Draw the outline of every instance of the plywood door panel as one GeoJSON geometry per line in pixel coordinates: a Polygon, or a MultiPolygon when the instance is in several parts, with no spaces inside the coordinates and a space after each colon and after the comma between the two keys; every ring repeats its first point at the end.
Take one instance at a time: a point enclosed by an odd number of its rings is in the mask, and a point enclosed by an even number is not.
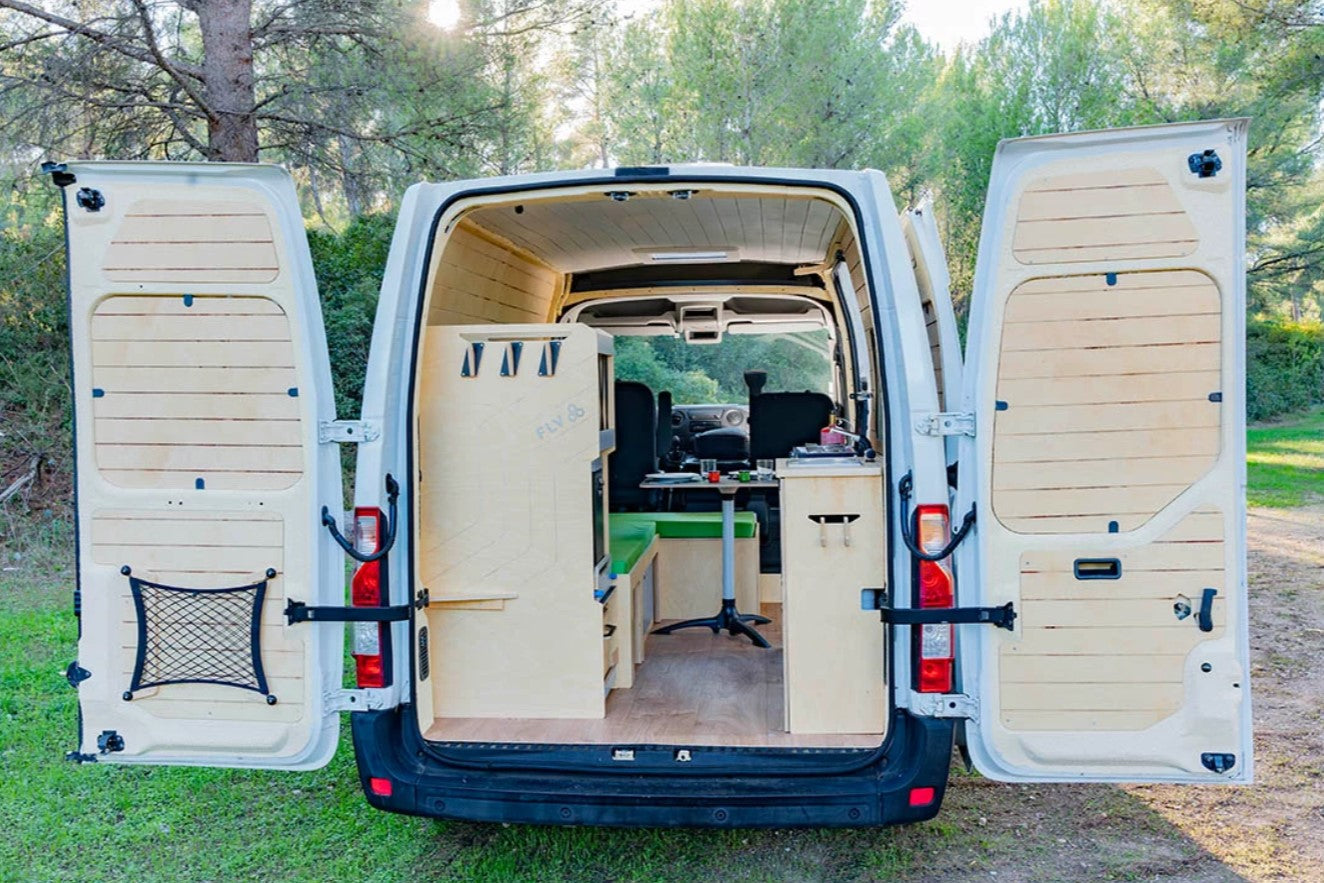
{"type": "Polygon", "coordinates": [[[127,208],[104,255],[101,269],[106,279],[116,282],[269,283],[276,279],[281,269],[267,207],[258,201],[219,199],[179,200],[145,199],[134,202],[127,208]]]}
{"type": "Polygon", "coordinates": [[[1193,513],[1154,543],[1119,552],[1100,552],[1099,558],[1115,558],[1121,563],[1118,580],[1080,580],[1073,571],[1076,559],[1092,557],[1088,550],[1023,552],[1020,561],[1021,586],[1017,640],[1004,643],[999,660],[1003,724],[1012,729],[1069,729],[1079,724],[1079,712],[1104,712],[1114,716],[1109,725],[1119,729],[1143,729],[1175,713],[1183,706],[1188,654],[1203,642],[1219,640],[1228,621],[1227,592],[1221,513],[1207,510],[1193,513]],[[1196,616],[1204,588],[1217,589],[1213,607],[1214,631],[1199,631],[1196,616]],[[1173,607],[1184,601],[1193,612],[1180,620],[1173,607]]]}
{"type": "Polygon", "coordinates": [[[1179,256],[1193,253],[1199,240],[1195,226],[1166,177],[1156,168],[1135,168],[1101,175],[1095,170],[1047,176],[1026,183],[1017,206],[1012,248],[1015,258],[1024,264],[1067,263],[1107,259],[1126,259],[1179,256]]]}
{"type": "Polygon", "coordinates": [[[98,468],[105,479],[125,487],[150,488],[276,489],[291,486],[302,476],[305,428],[299,408],[295,350],[288,319],[278,304],[268,298],[206,295],[164,296],[116,295],[98,302],[91,319],[92,432],[98,468]]]}
{"type": "Polygon", "coordinates": [[[1062,519],[1078,515],[1077,532],[1096,532],[1114,520],[1123,531],[1137,528],[1212,467],[1220,449],[1221,405],[1221,298],[1212,278],[1195,270],[1030,279],[1016,287],[1007,298],[1006,315],[1018,321],[1004,325],[997,391],[999,407],[994,426],[992,507],[1000,521],[1014,531],[1037,533],[1067,529],[1062,519]],[[1158,482],[1154,461],[1183,460],[1168,482],[1158,482]],[[1115,291],[1145,294],[1146,300],[1111,297],[1115,291]],[[1018,354],[1032,354],[1035,363],[1008,361],[1018,354]],[[1085,378],[1071,376],[1084,368],[1092,372],[1085,378]]]}

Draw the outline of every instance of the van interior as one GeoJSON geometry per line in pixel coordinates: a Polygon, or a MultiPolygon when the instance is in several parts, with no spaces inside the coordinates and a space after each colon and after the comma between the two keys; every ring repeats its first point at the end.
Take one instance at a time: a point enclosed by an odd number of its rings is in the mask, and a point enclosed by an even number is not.
{"type": "Polygon", "coordinates": [[[489,195],[451,207],[437,228],[423,300],[412,407],[415,502],[411,558],[415,583],[429,599],[412,642],[418,717],[424,737],[432,743],[645,744],[766,748],[874,749],[887,728],[886,631],[876,613],[861,609],[860,588],[887,586],[886,503],[872,311],[853,214],[836,193],[812,188],[705,182],[683,190],[673,181],[605,193],[600,185],[489,195]],[[646,371],[616,359],[627,338],[664,339],[689,348],[697,362],[743,335],[774,335],[820,352],[825,369],[803,383],[766,364],[739,365],[744,387],[734,401],[703,401],[647,381],[646,371]],[[700,627],[657,633],[669,625],[718,613],[726,567],[737,609],[754,634],[700,627]],[[752,485],[734,490],[733,543],[724,544],[720,496],[700,468],[714,466],[728,480],[752,485]]]}

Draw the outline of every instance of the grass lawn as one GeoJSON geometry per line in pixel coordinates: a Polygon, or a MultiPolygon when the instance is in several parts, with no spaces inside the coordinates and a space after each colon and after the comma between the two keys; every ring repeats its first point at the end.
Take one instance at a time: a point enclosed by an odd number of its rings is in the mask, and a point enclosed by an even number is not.
{"type": "Polygon", "coordinates": [[[1248,504],[1254,506],[1279,507],[1293,507],[1324,500],[1324,409],[1316,409],[1305,416],[1278,423],[1257,425],[1248,430],[1248,504]]]}

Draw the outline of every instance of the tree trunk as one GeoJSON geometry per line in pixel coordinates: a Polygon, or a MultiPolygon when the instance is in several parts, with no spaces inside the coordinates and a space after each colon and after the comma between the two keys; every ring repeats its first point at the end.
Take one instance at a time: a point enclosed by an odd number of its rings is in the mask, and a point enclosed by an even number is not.
{"type": "Polygon", "coordinates": [[[258,132],[255,111],[255,94],[251,24],[252,0],[206,0],[195,4],[200,26],[204,54],[202,69],[206,100],[211,110],[208,126],[208,158],[214,161],[253,162],[258,161],[258,132]]]}

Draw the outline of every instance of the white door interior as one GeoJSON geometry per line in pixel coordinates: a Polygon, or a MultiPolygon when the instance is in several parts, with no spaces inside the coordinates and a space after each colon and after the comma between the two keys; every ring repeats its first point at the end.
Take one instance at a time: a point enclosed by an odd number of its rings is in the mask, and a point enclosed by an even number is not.
{"type": "Polygon", "coordinates": [[[76,666],[81,716],[80,754],[102,760],[302,768],[322,765],[335,751],[339,722],[324,710],[324,692],[340,687],[343,629],[305,623],[286,625],[285,602],[338,603],[343,599],[342,558],[318,523],[320,507],[342,508],[339,456],[334,445],[318,445],[318,422],[334,419],[334,402],[321,315],[309,253],[293,185],[283,169],[260,166],[86,163],[55,173],[64,190],[68,231],[81,628],[76,666]]]}
{"type": "Polygon", "coordinates": [[[962,603],[1015,604],[1016,629],[963,628],[964,689],[979,698],[978,720],[969,727],[971,754],[984,774],[1006,780],[1248,781],[1252,771],[1244,532],[1244,213],[1246,121],[1219,121],[1017,140],[1000,145],[993,166],[973,296],[963,409],[976,413],[977,437],[962,440],[958,511],[978,503],[978,531],[959,553],[962,603]]]}

